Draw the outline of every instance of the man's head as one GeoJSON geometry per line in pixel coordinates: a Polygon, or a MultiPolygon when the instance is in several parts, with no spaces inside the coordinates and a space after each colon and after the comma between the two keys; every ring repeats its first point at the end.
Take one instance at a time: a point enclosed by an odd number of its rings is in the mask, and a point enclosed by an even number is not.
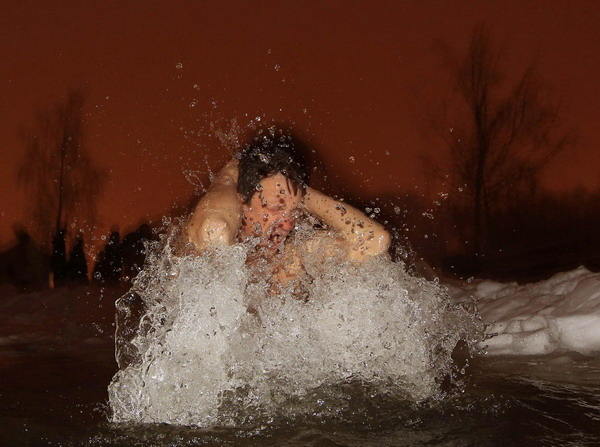
{"type": "Polygon", "coordinates": [[[239,165],[238,192],[242,196],[244,217],[242,224],[242,232],[248,236],[252,235],[264,238],[267,244],[275,246],[282,242],[293,227],[297,214],[297,207],[301,203],[307,179],[307,174],[303,164],[298,159],[298,144],[291,135],[274,128],[260,130],[242,153],[239,165]]]}

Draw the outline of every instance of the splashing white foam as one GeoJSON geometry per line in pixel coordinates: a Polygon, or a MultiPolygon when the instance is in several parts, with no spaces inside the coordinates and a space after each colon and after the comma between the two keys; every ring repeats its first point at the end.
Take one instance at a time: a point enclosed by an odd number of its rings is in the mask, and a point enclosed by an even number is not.
{"type": "Polygon", "coordinates": [[[471,313],[452,303],[443,289],[435,283],[409,276],[401,264],[382,258],[374,259],[359,266],[332,262],[323,274],[307,284],[309,300],[300,301],[287,294],[266,296],[264,283],[251,281],[246,263],[247,248],[237,245],[198,257],[173,257],[168,242],[163,250],[154,254],[132,289],[143,300],[143,310],[134,332],[124,330],[131,319],[131,294],[124,297],[117,304],[120,321],[117,344],[120,368],[108,389],[113,422],[167,423],[204,426],[237,425],[265,418],[311,412],[323,401],[317,397],[321,391],[330,395],[343,393],[344,384],[358,384],[414,403],[438,396],[441,381],[452,369],[451,353],[459,340],[472,341],[476,336],[471,313]]]}

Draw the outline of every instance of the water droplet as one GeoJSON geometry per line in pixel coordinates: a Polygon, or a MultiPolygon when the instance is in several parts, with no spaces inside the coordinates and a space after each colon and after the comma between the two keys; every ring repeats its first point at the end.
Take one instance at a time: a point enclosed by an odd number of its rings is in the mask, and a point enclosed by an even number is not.
{"type": "MultiPolygon", "coordinates": [[[[436,395],[435,379],[448,369],[449,352],[465,331],[470,333],[462,310],[456,314],[443,290],[431,282],[420,282],[406,273],[402,265],[376,259],[359,270],[331,262],[326,276],[315,279],[310,288],[319,299],[306,303],[291,299],[264,300],[256,311],[261,317],[255,321],[248,313],[248,301],[259,289],[268,288],[259,275],[256,282],[248,281],[247,247],[239,244],[225,247],[214,257],[174,259],[162,243],[144,267],[144,284],[137,289],[147,305],[144,324],[150,329],[140,332],[136,349],[141,349],[139,363],[129,366],[129,374],[117,376],[109,389],[111,408],[118,421],[142,422],[150,410],[164,422],[208,425],[228,421],[238,422],[238,415],[248,422],[253,415],[245,410],[264,404],[258,411],[266,413],[277,403],[269,400],[274,393],[292,405],[299,391],[306,396],[312,395],[312,407],[334,405],[322,394],[313,394],[315,383],[335,386],[340,375],[359,377],[378,395],[384,395],[398,374],[405,374],[407,382],[400,385],[402,394],[422,401],[436,395]],[[234,390],[249,377],[253,378],[253,392],[226,395],[222,390],[234,390]],[[276,364],[278,380],[274,385],[269,373],[276,364]]],[[[286,410],[295,415],[304,408],[303,404],[286,410]]],[[[274,415],[266,414],[260,421],[269,419],[274,415]]],[[[132,329],[137,329],[138,323],[133,321],[132,329]]],[[[322,262],[308,258],[306,262],[322,262]]]]}

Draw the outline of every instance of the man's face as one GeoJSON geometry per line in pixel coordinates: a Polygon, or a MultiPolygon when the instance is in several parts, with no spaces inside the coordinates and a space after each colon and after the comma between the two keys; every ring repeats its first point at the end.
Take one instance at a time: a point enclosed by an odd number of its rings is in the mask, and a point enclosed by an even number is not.
{"type": "Polygon", "coordinates": [[[247,236],[253,236],[261,238],[260,245],[274,248],[284,241],[289,232],[293,229],[298,212],[297,208],[302,200],[302,192],[300,187],[294,195],[292,183],[283,175],[279,173],[264,179],[260,182],[261,189],[252,196],[249,204],[243,204],[242,233],[247,236]]]}

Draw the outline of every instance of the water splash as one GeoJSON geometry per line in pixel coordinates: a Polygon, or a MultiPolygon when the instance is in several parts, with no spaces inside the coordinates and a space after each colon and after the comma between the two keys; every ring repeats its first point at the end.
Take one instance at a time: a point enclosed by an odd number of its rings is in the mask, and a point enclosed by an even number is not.
{"type": "Polygon", "coordinates": [[[247,246],[236,245],[197,257],[174,255],[170,240],[164,238],[161,249],[155,248],[148,264],[138,277],[131,293],[118,300],[117,358],[120,368],[108,389],[113,421],[194,425],[203,427],[245,424],[307,414],[334,414],[348,397],[348,388],[368,390],[371,396],[383,395],[414,403],[435,399],[441,395],[441,382],[453,372],[452,352],[459,340],[475,343],[479,333],[471,314],[459,305],[453,305],[442,286],[408,275],[402,265],[383,258],[375,259],[358,266],[332,259],[325,266],[318,260],[305,259],[305,268],[312,278],[304,284],[309,300],[297,300],[288,290],[269,297],[266,283],[253,277],[246,266],[247,246]]]}

